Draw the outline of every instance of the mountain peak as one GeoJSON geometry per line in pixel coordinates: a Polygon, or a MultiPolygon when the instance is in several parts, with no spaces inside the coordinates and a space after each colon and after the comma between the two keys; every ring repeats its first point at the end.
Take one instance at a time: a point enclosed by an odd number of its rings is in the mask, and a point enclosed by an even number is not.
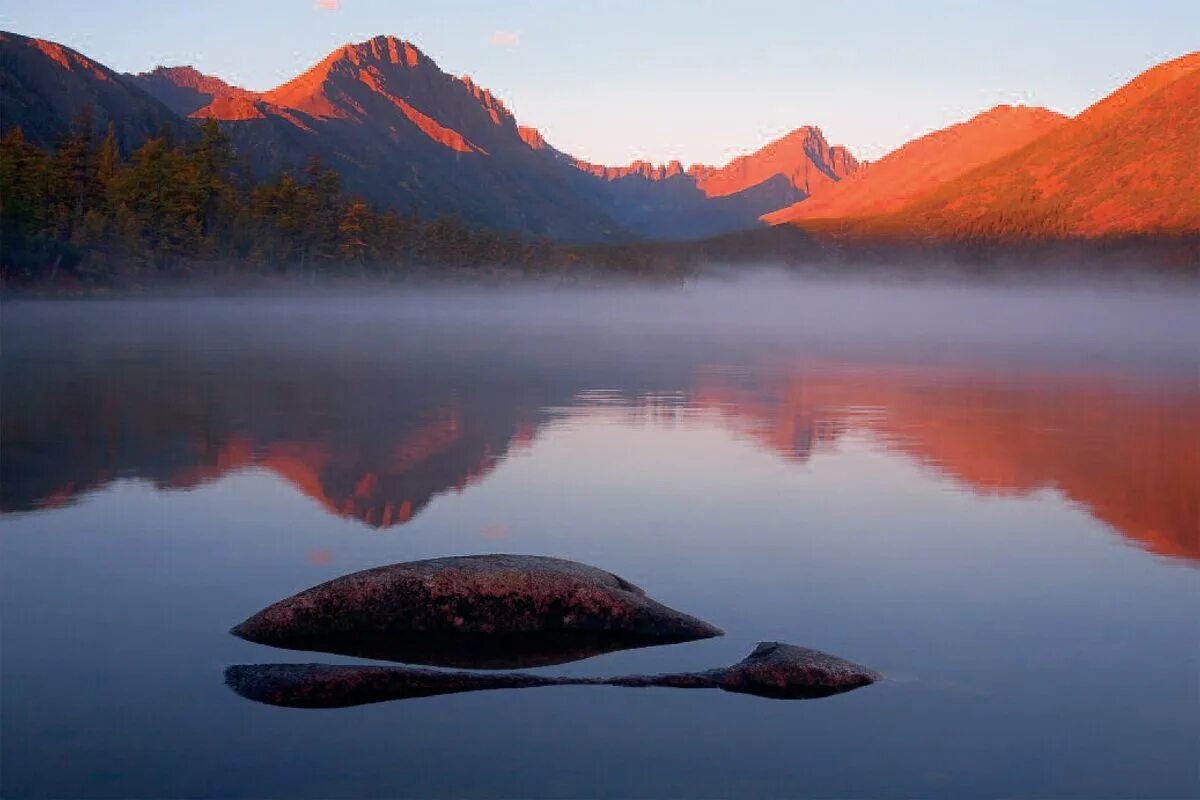
{"type": "Polygon", "coordinates": [[[1066,118],[1048,109],[1026,106],[998,105],[965,121],[931,133],[907,143],[817,198],[806,199],[765,216],[764,220],[772,224],[804,219],[873,215],[896,210],[919,195],[995,158],[1023,146],[1060,125],[1066,118]]]}
{"type": "Polygon", "coordinates": [[[359,43],[348,43],[327,57],[326,62],[333,61],[344,58],[357,65],[369,62],[397,64],[402,64],[409,68],[416,68],[422,60],[428,60],[426,56],[412,43],[391,35],[381,35],[359,43]]]}
{"type": "Polygon", "coordinates": [[[190,65],[169,66],[157,65],[152,70],[137,73],[137,77],[146,78],[156,78],[168,80],[177,85],[196,86],[210,81],[226,85],[221,79],[206,75],[190,65]]]}
{"type": "Polygon", "coordinates": [[[1000,239],[1115,236],[1189,233],[1200,229],[1200,176],[1195,167],[1196,142],[1200,142],[1200,53],[1193,53],[1151,68],[1079,114],[1030,144],[982,166],[903,209],[898,222],[907,229],[944,237],[977,236],[1000,239]]]}
{"type": "Polygon", "coordinates": [[[353,116],[340,95],[345,94],[332,86],[340,78],[353,82],[363,82],[373,91],[379,92],[380,76],[399,70],[413,70],[427,66],[440,73],[436,66],[414,45],[392,35],[374,37],[363,42],[345,44],[332,52],[316,65],[295,78],[267,92],[263,96],[267,101],[279,106],[296,110],[317,118],[333,118],[353,116]]]}
{"type": "Polygon", "coordinates": [[[810,125],[803,125],[798,127],[776,140],[776,142],[789,142],[799,140],[808,141],[810,140],[825,141],[825,137],[822,130],[818,126],[810,125]]]}
{"type": "Polygon", "coordinates": [[[515,126],[511,112],[488,90],[478,85],[469,77],[453,77],[444,72],[413,44],[393,36],[378,36],[367,41],[342,46],[300,76],[262,95],[268,103],[318,119],[362,120],[389,107],[398,108],[411,122],[436,141],[459,152],[485,152],[454,129],[463,125],[471,128],[472,105],[477,115],[480,108],[493,126],[515,126]],[[458,125],[447,122],[452,117],[458,125]]]}
{"type": "Polygon", "coordinates": [[[573,163],[576,168],[586,173],[610,182],[623,179],[632,176],[637,176],[651,182],[658,182],[686,174],[681,162],[675,159],[665,164],[656,164],[640,159],[634,160],[628,166],[615,167],[596,164],[579,159],[575,159],[573,163]]]}
{"type": "Polygon", "coordinates": [[[773,141],[753,153],[738,157],[722,168],[697,171],[698,186],[710,197],[727,196],[781,175],[802,196],[807,196],[854,173],[860,167],[857,160],[843,145],[830,146],[820,128],[806,124],[773,141]]]}
{"type": "Polygon", "coordinates": [[[158,66],[149,71],[127,76],[142,88],[181,116],[200,117],[214,116],[219,119],[234,120],[260,118],[264,115],[256,106],[257,94],[230,84],[219,78],[205,74],[189,65],[176,66],[158,66]]]}

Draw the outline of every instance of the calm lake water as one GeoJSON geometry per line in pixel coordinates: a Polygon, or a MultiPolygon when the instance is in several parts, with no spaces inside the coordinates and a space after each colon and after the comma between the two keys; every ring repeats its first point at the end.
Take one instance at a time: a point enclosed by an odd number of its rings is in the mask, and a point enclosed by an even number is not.
{"type": "Polygon", "coordinates": [[[3,390],[0,484],[3,797],[696,797],[1195,798],[1200,792],[1200,290],[1196,286],[867,284],[768,276],[655,288],[448,287],[322,298],[6,302],[2,310],[3,390]],[[229,664],[355,660],[272,649],[233,638],[228,629],[262,607],[318,582],[367,567],[422,558],[492,552],[557,555],[615,571],[666,603],[725,628],[722,639],[616,653],[541,671],[569,676],[702,669],[735,663],[763,639],[821,648],[884,672],[886,682],[825,700],[779,701],[712,691],[575,687],[483,692],[324,711],[261,706],[231,692],[221,678],[229,664]]]}

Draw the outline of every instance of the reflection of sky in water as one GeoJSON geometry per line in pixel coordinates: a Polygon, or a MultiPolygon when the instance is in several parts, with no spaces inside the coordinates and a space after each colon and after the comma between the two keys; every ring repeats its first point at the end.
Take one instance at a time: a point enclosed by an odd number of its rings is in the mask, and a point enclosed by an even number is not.
{"type": "MultiPolygon", "coordinates": [[[[79,452],[122,467],[60,508],[6,514],[2,538],[4,794],[279,796],[704,795],[1185,797],[1196,788],[1199,575],[1192,551],[1161,554],[1190,540],[1138,537],[1171,504],[1185,516],[1196,495],[1170,479],[1195,466],[1185,444],[1198,409],[1186,362],[1157,374],[1154,359],[1115,367],[1078,354],[1072,369],[978,361],[933,369],[898,359],[757,359],[744,352],[692,353],[656,345],[614,367],[600,346],[559,358],[517,336],[518,347],[501,359],[487,343],[430,345],[442,367],[406,349],[395,357],[426,386],[400,386],[374,362],[321,400],[280,358],[274,384],[251,369],[146,367],[136,388],[187,386],[191,412],[154,417],[156,450],[130,450],[145,414],[129,392],[80,375],[91,362],[79,357],[70,370],[91,405],[60,404],[48,393],[14,413],[6,386],[6,425],[20,418],[38,442],[100,439],[93,421],[117,407],[120,436],[79,452]],[[462,695],[328,712],[277,709],[246,702],[220,684],[228,663],[350,660],[257,647],[225,633],[249,613],[309,585],[361,568],[411,559],[497,551],[561,556],[611,569],[663,601],[727,629],[723,639],[620,653],[545,670],[576,675],[706,668],[736,662],[763,638],[824,649],[882,670],[888,682],[826,701],[787,703],[710,692],[569,688],[462,695]],[[189,444],[197,430],[217,445],[253,433],[252,454],[283,442],[320,444],[331,456],[326,495],[363,482],[353,466],[407,446],[406,489],[427,486],[410,475],[424,468],[438,490],[405,522],[381,528],[336,512],[258,457],[177,491],[155,489],[212,454],[189,444]],[[457,404],[460,450],[429,433],[447,396],[457,404]],[[457,478],[478,466],[481,447],[495,463],[461,488],[457,478]],[[1152,482],[1169,486],[1148,511],[1138,505],[1152,482]],[[266,387],[292,388],[288,406],[273,405],[266,387]],[[394,391],[377,410],[358,395],[394,391]],[[337,417],[350,411],[364,424],[339,428],[337,417]],[[231,399],[213,386],[212,374],[236,390],[231,399]]],[[[315,381],[343,373],[312,363],[315,381]]],[[[58,476],[62,457],[36,467],[58,476]]]]}

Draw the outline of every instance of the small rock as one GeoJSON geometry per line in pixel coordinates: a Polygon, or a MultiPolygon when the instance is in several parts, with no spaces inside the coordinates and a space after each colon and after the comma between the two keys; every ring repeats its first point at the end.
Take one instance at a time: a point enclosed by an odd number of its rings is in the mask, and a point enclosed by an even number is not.
{"type": "Polygon", "coordinates": [[[727,691],[784,699],[801,699],[825,697],[869,685],[881,679],[880,675],[872,670],[849,661],[815,650],[777,642],[761,642],[746,659],[720,672],[719,686],[727,691]]]}

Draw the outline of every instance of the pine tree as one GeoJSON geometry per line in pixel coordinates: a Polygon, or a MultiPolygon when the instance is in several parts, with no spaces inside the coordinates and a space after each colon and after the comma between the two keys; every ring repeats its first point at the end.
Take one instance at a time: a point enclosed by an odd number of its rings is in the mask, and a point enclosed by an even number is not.
{"type": "Polygon", "coordinates": [[[228,175],[234,163],[234,158],[230,139],[221,129],[216,117],[209,117],[202,123],[200,138],[191,152],[191,163],[194,169],[195,187],[199,208],[198,213],[205,250],[212,254],[218,252],[232,222],[233,188],[228,179],[228,175]]]}
{"type": "Polygon", "coordinates": [[[283,270],[297,267],[306,274],[352,266],[365,273],[369,264],[393,269],[404,264],[462,265],[507,262],[546,263],[556,256],[552,247],[471,230],[460,218],[446,217],[427,223],[414,212],[378,211],[364,200],[347,198],[338,175],[313,157],[304,169],[302,183],[285,172],[268,181],[255,180],[247,165],[238,162],[229,139],[216,120],[205,120],[193,144],[176,146],[166,137],[151,138],[125,157],[115,124],[110,123],[103,139],[96,143],[91,109],[84,109],[50,153],[27,143],[18,127],[6,132],[0,142],[0,270],[34,279],[50,277],[65,269],[92,280],[135,271],[146,265],[179,271],[198,260],[229,256],[247,270],[265,266],[283,270]]]}
{"type": "Polygon", "coordinates": [[[341,254],[343,258],[350,262],[362,265],[367,249],[366,236],[370,213],[366,203],[361,200],[356,200],[349,205],[342,215],[338,230],[341,241],[341,254]]]}
{"type": "Polygon", "coordinates": [[[95,155],[93,147],[93,114],[90,106],[84,106],[71,124],[70,131],[61,141],[55,153],[50,177],[52,197],[50,223],[54,234],[63,239],[69,239],[76,228],[81,224],[87,209],[98,201],[101,193],[97,182],[94,161],[95,155]]]}

